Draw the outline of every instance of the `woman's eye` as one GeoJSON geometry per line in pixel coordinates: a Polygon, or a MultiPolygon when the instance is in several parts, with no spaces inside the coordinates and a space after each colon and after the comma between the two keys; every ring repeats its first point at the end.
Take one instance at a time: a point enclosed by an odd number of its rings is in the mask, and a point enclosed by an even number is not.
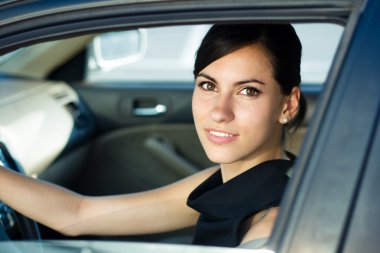
{"type": "Polygon", "coordinates": [[[205,83],[201,83],[199,86],[203,89],[207,91],[214,91],[216,90],[216,86],[213,84],[209,82],[203,82],[205,83]]]}
{"type": "Polygon", "coordinates": [[[240,94],[248,96],[258,96],[261,92],[257,89],[253,87],[247,87],[243,89],[238,93],[240,94]]]}

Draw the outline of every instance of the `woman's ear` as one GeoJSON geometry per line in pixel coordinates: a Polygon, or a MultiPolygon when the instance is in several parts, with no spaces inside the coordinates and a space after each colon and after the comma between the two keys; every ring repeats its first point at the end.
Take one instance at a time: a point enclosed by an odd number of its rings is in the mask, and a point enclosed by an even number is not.
{"type": "Polygon", "coordinates": [[[301,92],[299,88],[300,87],[293,87],[291,93],[285,97],[285,101],[284,103],[282,112],[280,116],[279,120],[281,124],[286,124],[292,120],[297,114],[299,109],[300,100],[301,92]]]}

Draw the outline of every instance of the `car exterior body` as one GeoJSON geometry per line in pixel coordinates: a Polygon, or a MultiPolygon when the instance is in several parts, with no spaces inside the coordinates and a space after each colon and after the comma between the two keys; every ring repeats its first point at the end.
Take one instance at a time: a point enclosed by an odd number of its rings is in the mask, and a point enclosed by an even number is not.
{"type": "MultiPolygon", "coordinates": [[[[306,137],[300,149],[292,177],[281,205],[281,211],[268,247],[276,252],[377,252],[379,247],[377,236],[380,231],[380,201],[378,197],[380,134],[380,29],[380,2],[375,0],[359,1],[205,1],[5,1],[0,4],[0,52],[4,54],[42,42],[57,41],[106,32],[165,26],[242,22],[332,23],[344,26],[344,31],[323,87],[313,85],[303,88],[313,99],[315,108],[307,127],[306,137]]],[[[135,81],[92,84],[77,82],[83,80],[84,71],[66,78],[65,74],[75,72],[75,60],[84,60],[80,57],[66,60],[69,69],[59,67],[39,76],[31,77],[18,75],[17,69],[0,76],[0,136],[4,154],[11,168],[23,168],[26,173],[69,187],[87,194],[112,194],[120,192],[143,190],[161,185],[190,174],[194,168],[210,165],[194,139],[190,104],[191,84],[186,81],[135,81]],[[179,172],[161,171],[168,175],[158,182],[153,180],[158,174],[145,169],[127,171],[135,177],[128,180],[120,176],[118,169],[124,161],[140,155],[142,159],[150,160],[147,156],[161,156],[160,150],[168,132],[175,137],[171,140],[188,157],[200,157],[190,163],[174,158],[162,162],[162,168],[179,166],[184,169],[179,172]],[[40,96],[36,101],[50,100],[45,93],[53,96],[58,102],[45,113],[51,120],[44,121],[45,114],[29,114],[13,100],[26,103],[29,96],[40,96]],[[136,108],[148,109],[162,104],[166,111],[162,114],[142,117],[133,113],[136,108]],[[125,147],[128,152],[139,146],[142,140],[146,141],[142,150],[149,153],[118,153],[117,147],[125,147]],[[102,174],[102,167],[107,167],[114,174],[107,176],[102,174]],[[61,110],[61,105],[70,113],[58,114],[61,110]],[[111,181],[115,184],[111,188],[103,181],[111,181]],[[36,122],[41,122],[43,131],[37,128],[36,122]],[[81,182],[71,185],[72,177],[81,182]],[[92,181],[86,182],[82,179],[90,176],[92,181]],[[128,146],[133,135],[133,148],[128,146]]],[[[95,246],[84,237],[85,243],[67,241],[68,247],[97,250],[101,252],[115,252],[134,251],[137,247],[148,252],[166,251],[168,246],[174,252],[228,252],[236,249],[211,248],[182,245],[120,243],[104,242],[95,246]]],[[[37,64],[23,68],[20,61],[20,69],[41,74],[37,64]]],[[[12,250],[13,242],[0,242],[0,248],[12,250]]],[[[37,243],[36,252],[42,247],[50,249],[52,242],[37,243]]],[[[26,233],[30,238],[39,239],[38,234],[26,233]]],[[[28,108],[35,106],[37,112],[40,105],[33,102],[28,108]]],[[[147,240],[147,238],[129,238],[128,240],[147,240]]],[[[45,58],[54,58],[54,51],[45,58]]],[[[166,243],[171,236],[164,236],[166,243]]],[[[54,248],[51,252],[61,252],[54,248]]],[[[141,164],[132,164],[137,168],[141,164]]],[[[58,247],[67,247],[57,243],[58,247]]]]}

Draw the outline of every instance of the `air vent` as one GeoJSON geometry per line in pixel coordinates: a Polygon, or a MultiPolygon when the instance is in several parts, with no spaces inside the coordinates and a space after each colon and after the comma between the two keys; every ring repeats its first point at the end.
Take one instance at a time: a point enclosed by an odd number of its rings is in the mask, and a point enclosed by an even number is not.
{"type": "Polygon", "coordinates": [[[80,114],[80,111],[78,107],[75,103],[71,102],[65,105],[66,108],[72,116],[74,120],[77,119],[80,114]]]}
{"type": "Polygon", "coordinates": [[[74,120],[74,123],[77,128],[84,128],[88,127],[89,123],[88,117],[84,114],[81,111],[79,107],[76,103],[72,102],[65,104],[65,107],[69,112],[72,116],[74,120]]]}

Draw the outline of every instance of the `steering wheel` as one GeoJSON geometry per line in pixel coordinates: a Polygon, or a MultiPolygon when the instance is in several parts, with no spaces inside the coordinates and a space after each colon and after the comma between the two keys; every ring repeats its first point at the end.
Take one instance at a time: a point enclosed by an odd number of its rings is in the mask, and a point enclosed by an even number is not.
{"type": "MultiPolygon", "coordinates": [[[[34,221],[15,211],[11,208],[0,201],[0,241],[9,240],[40,240],[40,235],[37,223],[34,221]]],[[[17,164],[8,151],[4,143],[0,141],[0,165],[23,174],[21,166],[17,164]]]]}

